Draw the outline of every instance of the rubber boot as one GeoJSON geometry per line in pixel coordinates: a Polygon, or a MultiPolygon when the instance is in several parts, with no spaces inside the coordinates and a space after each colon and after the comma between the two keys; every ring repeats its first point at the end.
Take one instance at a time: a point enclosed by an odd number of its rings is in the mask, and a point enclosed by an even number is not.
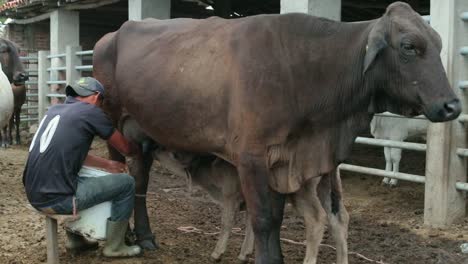
{"type": "Polygon", "coordinates": [[[99,245],[97,241],[95,241],[89,240],[82,236],[78,234],[73,233],[67,230],[66,232],[67,238],[67,242],[65,246],[65,247],[67,251],[68,252],[72,254],[77,254],[87,250],[93,250],[97,249],[99,245]]]}
{"type": "Polygon", "coordinates": [[[107,231],[106,229],[107,236],[107,240],[104,246],[103,251],[103,255],[107,257],[128,257],[140,255],[142,251],[139,246],[126,246],[125,241],[125,237],[128,225],[128,221],[121,221],[115,222],[108,220],[107,223],[107,231]]]}

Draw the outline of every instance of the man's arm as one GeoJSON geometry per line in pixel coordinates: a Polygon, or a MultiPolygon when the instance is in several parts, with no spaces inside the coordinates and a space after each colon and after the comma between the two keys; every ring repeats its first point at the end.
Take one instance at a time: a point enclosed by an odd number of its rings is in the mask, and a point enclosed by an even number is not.
{"type": "Polygon", "coordinates": [[[108,143],[118,151],[125,156],[134,156],[139,155],[141,154],[141,150],[139,146],[135,143],[126,139],[118,130],[114,130],[113,134],[110,137],[107,141],[108,143]]]}
{"type": "Polygon", "coordinates": [[[86,166],[98,168],[102,169],[111,173],[122,173],[127,171],[127,167],[126,164],[116,161],[110,160],[93,155],[89,154],[88,155],[85,160],[83,165],[86,166]]]}

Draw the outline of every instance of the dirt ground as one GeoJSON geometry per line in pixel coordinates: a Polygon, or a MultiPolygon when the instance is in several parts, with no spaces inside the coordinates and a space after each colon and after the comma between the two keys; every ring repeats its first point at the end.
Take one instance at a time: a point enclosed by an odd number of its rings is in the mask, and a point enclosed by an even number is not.
{"type": "MultiPolygon", "coordinates": [[[[345,203],[351,217],[349,233],[349,251],[361,254],[370,260],[350,254],[350,263],[357,263],[468,264],[468,255],[463,255],[459,247],[461,243],[468,242],[468,217],[445,229],[428,229],[423,224],[424,189],[422,185],[404,182],[397,188],[391,189],[380,184],[382,178],[348,173],[342,175],[345,194],[345,203]]],[[[192,194],[188,194],[185,180],[172,175],[155,165],[152,170],[148,198],[148,204],[151,223],[161,248],[153,252],[145,252],[143,257],[119,260],[110,260],[101,256],[99,251],[91,252],[78,256],[68,255],[63,247],[65,234],[63,229],[59,227],[60,251],[60,258],[63,263],[93,264],[98,263],[129,263],[133,264],[148,263],[184,263],[203,264],[212,262],[209,256],[215,245],[217,237],[211,233],[219,231],[220,221],[220,210],[217,204],[213,203],[203,190],[195,188],[192,194]],[[186,226],[194,227],[201,232],[185,233],[177,229],[186,226]]],[[[43,218],[28,207],[21,180],[23,167],[27,156],[27,146],[15,146],[9,149],[0,149],[0,263],[18,264],[46,263],[45,222],[43,218]]],[[[296,216],[289,205],[286,210],[281,237],[298,242],[304,241],[304,226],[301,218],[296,216]]],[[[356,146],[351,160],[353,164],[363,164],[379,168],[384,168],[383,151],[379,148],[371,148],[356,146]]],[[[405,152],[401,168],[402,172],[424,175],[424,155],[405,152]]],[[[282,245],[286,263],[302,263],[305,252],[305,246],[284,242],[282,245]]],[[[232,234],[227,254],[223,258],[220,263],[236,263],[243,236],[239,234],[232,234]]],[[[319,255],[319,263],[335,263],[335,253],[328,245],[334,245],[326,233],[319,255]]],[[[105,148],[101,141],[92,146],[96,153],[105,155],[105,148]]],[[[244,229],[243,218],[245,213],[240,213],[236,227],[244,229]]]]}

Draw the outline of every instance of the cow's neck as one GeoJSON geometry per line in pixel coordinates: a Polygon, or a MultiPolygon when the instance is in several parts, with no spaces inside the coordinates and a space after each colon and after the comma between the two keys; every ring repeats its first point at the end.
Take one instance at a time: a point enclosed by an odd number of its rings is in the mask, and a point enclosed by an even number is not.
{"type": "MultiPolygon", "coordinates": [[[[321,43],[323,49],[320,54],[308,55],[313,58],[305,68],[326,71],[321,73],[326,76],[321,76],[311,73],[308,82],[309,87],[299,94],[301,103],[304,107],[305,113],[309,121],[316,124],[327,125],[327,124],[334,125],[338,121],[348,119],[350,115],[357,115],[355,114],[367,115],[367,111],[372,93],[374,83],[372,79],[363,76],[363,71],[364,59],[367,42],[367,38],[374,20],[369,22],[353,23],[338,23],[332,24],[328,30],[334,33],[329,37],[316,40],[323,43],[321,43]],[[321,64],[320,68],[317,68],[317,63],[321,64]],[[313,56],[318,56],[317,60],[313,56]]],[[[303,50],[304,55],[316,50],[303,50]]],[[[310,44],[316,49],[318,45],[310,44]]]]}

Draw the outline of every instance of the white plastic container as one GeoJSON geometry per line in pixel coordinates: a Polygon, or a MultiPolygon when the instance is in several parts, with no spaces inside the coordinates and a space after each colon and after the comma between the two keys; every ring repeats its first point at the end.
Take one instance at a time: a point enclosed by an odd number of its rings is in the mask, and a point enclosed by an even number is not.
{"type": "MultiPolygon", "coordinates": [[[[71,231],[93,239],[100,240],[106,240],[106,230],[107,220],[111,214],[111,208],[112,202],[109,201],[99,204],[87,209],[77,212],[80,217],[78,221],[69,222],[65,228],[71,231]]],[[[105,171],[99,170],[95,168],[83,166],[78,174],[82,177],[99,177],[111,174],[105,171]]]]}

